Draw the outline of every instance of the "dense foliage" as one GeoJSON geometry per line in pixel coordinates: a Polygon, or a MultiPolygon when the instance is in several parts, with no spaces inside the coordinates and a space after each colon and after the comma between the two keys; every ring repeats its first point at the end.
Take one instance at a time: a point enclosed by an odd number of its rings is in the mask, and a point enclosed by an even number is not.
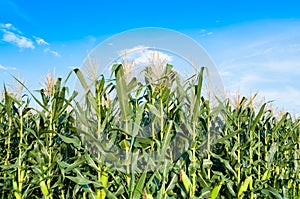
{"type": "Polygon", "coordinates": [[[86,90],[86,98],[85,109],[73,102],[76,96],[76,92],[71,93],[59,77],[49,90],[38,90],[40,97],[28,94],[16,95],[10,92],[4,87],[4,95],[0,102],[0,195],[1,199],[12,198],[136,198],[150,199],[156,198],[300,198],[300,119],[293,119],[288,112],[277,119],[264,103],[259,109],[253,108],[252,101],[243,97],[235,107],[227,100],[222,110],[223,124],[218,127],[219,135],[213,139],[211,133],[214,114],[209,102],[201,94],[203,70],[198,73],[196,83],[172,88],[173,83],[177,81],[176,73],[172,73],[172,66],[167,65],[163,74],[166,78],[154,84],[149,75],[145,85],[138,84],[135,79],[128,81],[124,77],[123,65],[114,65],[113,70],[114,78],[108,82],[102,75],[90,90],[80,70],[73,70],[86,90]],[[101,150],[91,150],[91,146],[83,143],[88,141],[84,135],[88,135],[97,140],[103,139],[119,146],[128,154],[133,150],[149,153],[154,150],[167,152],[173,137],[182,129],[191,137],[191,146],[179,157],[171,161],[165,161],[153,170],[140,170],[129,161],[123,170],[119,169],[103,160],[101,150]],[[140,127],[144,127],[150,116],[153,126],[152,131],[159,128],[152,137],[135,139],[140,127]],[[117,98],[111,101],[108,96],[112,92],[117,93],[117,98]],[[119,115],[123,120],[115,118],[116,108],[120,110],[119,115]],[[33,109],[31,100],[39,105],[33,109]]]}

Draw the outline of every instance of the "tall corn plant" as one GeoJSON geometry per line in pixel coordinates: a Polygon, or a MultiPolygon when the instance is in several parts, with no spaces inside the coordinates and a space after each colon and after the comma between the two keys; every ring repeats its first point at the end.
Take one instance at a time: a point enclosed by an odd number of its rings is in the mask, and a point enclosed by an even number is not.
{"type": "Polygon", "coordinates": [[[104,133],[110,129],[110,122],[112,118],[113,110],[107,96],[109,94],[112,84],[105,85],[105,81],[103,77],[98,80],[91,85],[88,84],[84,76],[80,70],[76,69],[74,71],[78,78],[86,94],[86,96],[83,100],[76,103],[77,113],[76,112],[78,122],[77,123],[77,129],[85,145],[91,152],[92,157],[89,157],[89,162],[91,162],[95,171],[96,169],[97,177],[93,180],[101,186],[95,187],[97,193],[92,193],[93,197],[99,199],[105,198],[107,194],[108,178],[107,166],[103,162],[103,156],[105,152],[101,146],[99,147],[98,142],[106,138],[104,133]],[[83,107],[80,103],[84,103],[83,107]],[[90,89],[94,88],[95,90],[90,89]]]}
{"type": "Polygon", "coordinates": [[[8,197],[11,194],[18,198],[22,198],[25,193],[24,186],[27,180],[25,175],[27,171],[26,158],[26,153],[30,145],[30,138],[26,130],[26,125],[28,125],[26,118],[28,115],[28,111],[30,111],[28,98],[26,96],[22,96],[22,93],[9,93],[4,86],[4,100],[1,105],[2,109],[1,128],[1,137],[4,145],[3,146],[5,156],[2,168],[1,168],[3,176],[2,177],[3,181],[2,198],[8,197]]]}
{"type": "MultiPolygon", "coordinates": [[[[66,87],[60,89],[60,78],[53,87],[54,93],[47,95],[41,90],[42,101],[38,101],[36,97],[32,96],[41,107],[35,110],[31,108],[26,96],[21,94],[22,98],[16,99],[14,95],[8,93],[5,88],[4,99],[2,106],[3,113],[1,120],[2,127],[1,133],[8,134],[0,138],[5,138],[4,147],[6,151],[6,156],[3,168],[3,178],[4,182],[2,192],[2,198],[10,198],[13,194],[16,198],[41,197],[42,195],[46,198],[53,198],[53,194],[56,189],[52,189],[55,184],[54,180],[55,176],[56,158],[58,154],[57,145],[58,132],[64,129],[71,127],[70,122],[64,119],[69,117],[66,114],[66,109],[73,97],[68,100],[65,99],[66,87]]],[[[23,82],[17,81],[23,86],[23,82]]]]}
{"type": "Polygon", "coordinates": [[[236,106],[231,106],[229,99],[223,107],[225,125],[216,124],[220,131],[217,140],[213,140],[215,119],[215,111],[210,107],[211,102],[202,95],[202,85],[205,69],[201,69],[194,82],[181,82],[171,66],[167,64],[159,79],[152,79],[151,68],[146,69],[145,84],[140,84],[135,78],[128,79],[122,65],[117,64],[113,67],[111,80],[100,76],[91,87],[78,68],[74,71],[86,92],[84,96],[84,104],[73,103],[77,92],[71,93],[60,78],[54,81],[50,89],[39,90],[40,99],[34,95],[13,95],[4,88],[4,95],[0,102],[0,198],[141,198],[145,199],[160,198],[296,198],[300,196],[299,168],[300,146],[300,119],[294,119],[287,113],[277,119],[264,103],[258,110],[252,106],[253,99],[242,98],[236,106]],[[181,148],[183,152],[178,157],[171,146],[181,148]],[[29,98],[33,98],[38,107],[32,108],[29,98]],[[184,139],[174,139],[180,135],[184,139]],[[139,160],[142,165],[137,164],[139,160]],[[120,155],[124,155],[122,160],[120,155]]]}
{"type": "MultiPolygon", "coordinates": [[[[235,197],[242,198],[248,196],[251,198],[264,197],[279,198],[283,197],[288,198],[300,195],[296,190],[297,185],[292,183],[300,179],[295,175],[287,177],[285,172],[285,168],[291,165],[297,165],[299,161],[294,151],[298,146],[294,140],[296,140],[294,134],[298,132],[299,126],[299,121],[294,121],[286,115],[278,121],[270,112],[265,110],[265,104],[256,112],[252,106],[246,104],[247,99],[243,98],[234,110],[227,103],[226,114],[226,123],[224,133],[216,149],[218,151],[213,151],[213,156],[217,162],[223,163],[217,170],[222,172],[224,176],[234,176],[230,179],[226,177],[227,187],[223,190],[227,197],[235,197]],[[285,181],[279,184],[278,179],[280,172],[282,176],[280,182],[285,181]],[[282,126],[289,129],[288,131],[283,131],[282,126]],[[292,152],[295,156],[286,156],[292,152]],[[294,180],[286,180],[291,177],[294,180]]],[[[296,173],[299,172],[298,167],[296,167],[296,173]]]]}
{"type": "Polygon", "coordinates": [[[39,178],[33,180],[39,184],[40,190],[45,198],[53,198],[54,191],[63,195],[63,194],[60,190],[64,183],[58,181],[55,175],[59,170],[57,163],[59,157],[62,156],[60,149],[60,137],[73,132],[72,128],[73,124],[72,123],[73,119],[66,109],[71,106],[71,102],[77,93],[73,93],[68,99],[67,96],[68,88],[61,85],[63,81],[59,77],[55,84],[51,86],[49,92],[45,92],[45,90],[40,90],[41,100],[35,99],[41,108],[36,110],[37,114],[35,120],[35,125],[36,129],[30,131],[35,137],[37,142],[34,145],[34,150],[30,153],[31,157],[28,160],[32,166],[32,170],[39,178]]]}

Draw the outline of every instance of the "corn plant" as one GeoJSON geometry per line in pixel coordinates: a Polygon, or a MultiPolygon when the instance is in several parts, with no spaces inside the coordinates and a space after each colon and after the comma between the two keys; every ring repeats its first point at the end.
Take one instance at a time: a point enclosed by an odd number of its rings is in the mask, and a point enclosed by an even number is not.
{"type": "Polygon", "coordinates": [[[264,103],[258,109],[253,106],[253,99],[241,98],[234,107],[228,98],[223,104],[221,121],[209,100],[203,94],[202,87],[206,68],[201,68],[200,72],[192,76],[193,81],[182,81],[171,65],[167,64],[163,65],[159,78],[153,75],[154,68],[148,67],[145,71],[145,81],[141,83],[135,78],[129,78],[123,64],[117,64],[112,67],[110,78],[101,75],[93,81],[86,79],[83,72],[77,68],[71,72],[64,81],[60,78],[49,80],[46,88],[31,93],[21,81],[16,81],[27,90],[17,95],[8,91],[5,85],[3,95],[0,101],[0,198],[93,198],[97,199],[112,198],[140,198],[144,199],[165,198],[300,198],[300,120],[287,113],[278,118],[268,107],[268,103],[264,103]],[[66,84],[70,74],[76,75],[85,92],[82,100],[76,100],[77,91],[70,91],[66,84]]]}

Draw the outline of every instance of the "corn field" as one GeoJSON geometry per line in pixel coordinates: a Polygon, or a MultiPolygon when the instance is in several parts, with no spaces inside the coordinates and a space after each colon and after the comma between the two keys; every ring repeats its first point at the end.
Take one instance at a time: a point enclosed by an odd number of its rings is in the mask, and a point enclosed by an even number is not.
{"type": "MultiPolygon", "coordinates": [[[[196,76],[197,81],[173,89],[172,85],[178,80],[171,65],[167,65],[163,74],[165,78],[155,83],[151,82],[150,75],[144,85],[137,83],[135,79],[128,81],[124,77],[124,66],[116,63],[112,70],[112,76],[109,80],[100,75],[93,88],[89,88],[81,70],[76,69],[69,74],[76,75],[82,86],[86,91],[85,105],[83,109],[79,103],[73,103],[77,95],[77,91],[71,91],[66,85],[68,78],[64,81],[59,77],[48,89],[42,89],[32,94],[28,89],[18,94],[11,92],[4,86],[0,106],[0,195],[1,199],[16,198],[43,198],[47,199],[62,198],[91,198],[95,199],[114,198],[134,199],[191,198],[300,198],[300,120],[286,113],[278,119],[265,103],[257,110],[252,105],[252,99],[241,98],[234,107],[228,98],[222,108],[222,125],[218,125],[218,134],[213,136],[211,127],[214,122],[214,113],[209,101],[202,94],[203,69],[196,76]],[[128,155],[133,151],[139,151],[142,155],[157,151],[166,154],[168,161],[162,161],[150,170],[137,168],[128,155]],[[107,146],[117,145],[124,151],[125,167],[117,168],[110,163],[118,161],[118,154],[112,154],[112,161],[108,162],[103,158],[105,151],[93,146],[92,140],[104,140],[107,146]],[[169,157],[172,152],[168,149],[176,133],[189,134],[191,139],[189,148],[176,158],[169,157]],[[152,137],[136,137],[140,132],[141,126],[145,129],[148,124],[152,137]],[[118,96],[110,101],[109,97],[113,91],[118,96]],[[38,107],[32,106],[33,101],[38,107]]],[[[179,142],[175,144],[179,149],[184,144],[179,142]]],[[[17,80],[21,86],[25,86],[21,81],[17,80]]]]}

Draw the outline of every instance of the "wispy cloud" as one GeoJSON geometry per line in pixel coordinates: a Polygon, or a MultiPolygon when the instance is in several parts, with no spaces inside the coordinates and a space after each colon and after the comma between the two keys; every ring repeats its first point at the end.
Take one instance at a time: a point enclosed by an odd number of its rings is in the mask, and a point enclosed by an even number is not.
{"type": "Polygon", "coordinates": [[[162,52],[149,49],[147,47],[143,46],[135,46],[135,47],[128,49],[125,50],[120,53],[120,56],[124,56],[126,53],[126,58],[131,62],[140,65],[146,65],[150,63],[152,61],[156,61],[152,59],[158,59],[167,63],[171,62],[174,59],[169,55],[167,54],[162,52]]]}
{"type": "Polygon", "coordinates": [[[61,57],[61,56],[58,52],[53,50],[49,48],[48,48],[44,49],[45,54],[46,53],[49,53],[56,57],[61,57]]]}
{"type": "Polygon", "coordinates": [[[18,46],[20,48],[29,48],[33,49],[35,48],[34,44],[32,40],[22,35],[22,32],[16,28],[13,24],[9,23],[0,23],[0,32],[4,33],[3,34],[2,37],[2,41],[18,46]]]}
{"type": "Polygon", "coordinates": [[[35,47],[30,39],[16,33],[10,32],[12,31],[3,30],[4,34],[2,40],[3,41],[9,43],[11,43],[19,47],[20,48],[29,48],[34,49],[35,47]]]}
{"type": "Polygon", "coordinates": [[[228,71],[219,71],[219,73],[221,77],[225,77],[232,76],[232,73],[228,71]]]}
{"type": "Polygon", "coordinates": [[[0,23],[0,29],[4,29],[9,30],[16,32],[20,34],[22,34],[22,32],[16,28],[13,24],[9,23],[0,23]]]}
{"type": "Polygon", "coordinates": [[[274,100],[275,103],[282,108],[286,109],[284,110],[289,110],[295,113],[299,113],[300,107],[300,100],[299,102],[300,96],[300,91],[298,88],[290,87],[292,86],[288,86],[281,90],[279,90],[273,89],[265,91],[263,93],[267,100],[274,100]]]}
{"type": "Polygon", "coordinates": [[[213,34],[213,32],[211,31],[209,31],[205,29],[201,29],[200,32],[200,36],[203,37],[209,36],[213,34]]]}
{"type": "Polygon", "coordinates": [[[24,36],[22,32],[17,29],[13,24],[9,23],[0,23],[0,34],[1,32],[3,33],[2,40],[3,41],[14,45],[19,47],[21,49],[29,48],[30,49],[35,49],[37,45],[42,47],[42,46],[47,47],[43,49],[44,53],[48,53],[56,57],[61,57],[61,56],[57,51],[53,50],[49,47],[45,46],[50,46],[50,43],[49,43],[42,38],[41,37],[33,36],[33,41],[28,37],[24,36]]]}
{"type": "Polygon", "coordinates": [[[172,61],[172,57],[164,53],[158,51],[158,52],[151,50],[148,50],[144,51],[138,56],[134,59],[134,62],[138,64],[145,65],[152,61],[156,61],[151,59],[160,59],[160,61],[164,61],[164,62],[168,63],[172,61]]]}
{"type": "Polygon", "coordinates": [[[300,84],[299,80],[300,70],[300,35],[298,34],[300,30],[300,21],[264,21],[262,22],[256,22],[252,24],[245,24],[237,26],[233,26],[214,31],[212,37],[205,37],[201,39],[206,42],[206,46],[217,66],[223,79],[225,88],[231,92],[236,92],[239,88],[242,95],[249,95],[250,91],[259,92],[259,96],[263,96],[270,100],[275,100],[274,106],[285,107],[287,111],[296,112],[300,113],[300,106],[298,100],[300,97],[300,84]]]}
{"type": "Polygon", "coordinates": [[[0,64],[0,70],[6,70],[4,71],[11,70],[16,70],[16,68],[15,67],[5,66],[0,64]]]}
{"type": "Polygon", "coordinates": [[[35,40],[35,42],[39,45],[46,45],[46,46],[50,44],[47,42],[42,38],[34,36],[35,40]]]}
{"type": "Polygon", "coordinates": [[[0,64],[0,69],[3,70],[8,70],[7,67],[4,66],[0,64]]]}
{"type": "MultiPolygon", "coordinates": [[[[119,56],[124,56],[125,54],[129,54],[134,52],[143,51],[141,50],[146,50],[147,48],[146,46],[138,45],[139,46],[135,46],[131,48],[123,50],[119,52],[119,56]]],[[[109,43],[109,45],[114,45],[111,43],[109,43]]]]}

